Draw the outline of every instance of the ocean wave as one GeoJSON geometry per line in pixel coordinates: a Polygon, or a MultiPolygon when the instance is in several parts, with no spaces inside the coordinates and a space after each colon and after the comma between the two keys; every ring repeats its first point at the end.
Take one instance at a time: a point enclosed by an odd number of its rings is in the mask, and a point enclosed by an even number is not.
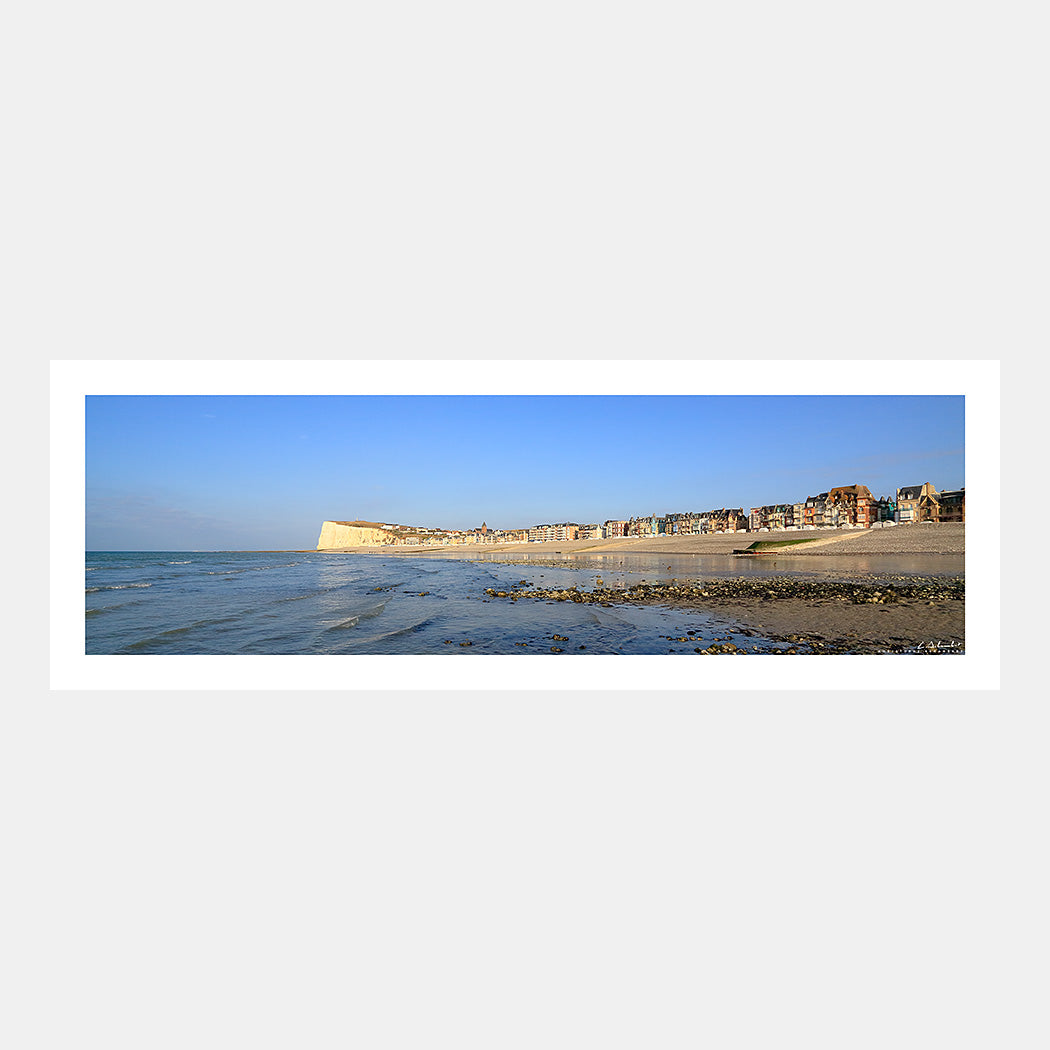
{"type": "Polygon", "coordinates": [[[367,608],[344,619],[335,623],[330,624],[326,627],[326,631],[336,631],[343,630],[357,626],[360,621],[370,619],[380,615],[386,609],[386,602],[367,608]]]}
{"type": "MultiPolygon", "coordinates": [[[[294,562],[277,565],[253,566],[245,566],[237,568],[229,568],[217,570],[202,570],[202,574],[227,576],[249,572],[269,571],[274,569],[294,567],[300,564],[299,562],[294,562]]],[[[187,564],[189,563],[174,562],[168,564],[187,564]]]]}
{"type": "Polygon", "coordinates": [[[315,598],[325,593],[327,589],[322,588],[294,595],[273,599],[272,604],[280,604],[304,600],[304,599],[315,598]]]}
{"type": "Polygon", "coordinates": [[[127,608],[133,606],[142,604],[147,600],[144,598],[135,598],[110,604],[88,608],[84,611],[86,616],[93,616],[105,612],[110,612],[127,608]]]}
{"type": "Polygon", "coordinates": [[[598,612],[587,608],[585,622],[605,628],[618,627],[634,629],[635,625],[630,619],[610,609],[602,609],[598,612]]]}
{"type": "Polygon", "coordinates": [[[271,604],[280,604],[299,601],[306,599],[315,598],[328,594],[334,591],[357,585],[355,580],[316,588],[297,594],[289,595],[272,599],[271,604]]]}
{"type": "Polygon", "coordinates": [[[432,623],[434,619],[429,617],[416,623],[388,631],[380,634],[352,640],[349,644],[356,645],[373,645],[391,640],[398,637],[414,633],[421,630],[432,623]]]}
{"type": "MultiPolygon", "coordinates": [[[[225,574],[240,573],[254,571],[267,571],[278,568],[285,568],[298,566],[301,562],[292,562],[269,565],[250,565],[237,568],[230,568],[219,570],[204,570],[204,574],[225,574]]],[[[220,562],[219,564],[233,565],[238,563],[228,562],[220,562]]],[[[170,564],[187,564],[190,562],[175,562],[170,564]]]]}
{"type": "Polygon", "coordinates": [[[417,632],[430,625],[434,620],[429,617],[418,622],[374,637],[371,641],[381,641],[400,636],[417,632]]]}
{"type": "Polygon", "coordinates": [[[133,583],[113,585],[107,585],[85,588],[85,593],[95,593],[101,591],[146,588],[151,587],[153,583],[145,582],[133,583]]]}
{"type": "Polygon", "coordinates": [[[122,648],[119,652],[134,652],[147,647],[159,645],[165,645],[178,640],[187,634],[203,627],[212,627],[219,624],[240,621],[240,616],[214,618],[201,620],[129,643],[122,648]]]}

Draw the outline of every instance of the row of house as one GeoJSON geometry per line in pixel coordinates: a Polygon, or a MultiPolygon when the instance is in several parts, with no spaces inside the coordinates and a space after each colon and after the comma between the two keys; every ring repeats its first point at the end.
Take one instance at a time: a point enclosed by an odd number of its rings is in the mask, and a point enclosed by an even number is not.
{"type": "Polygon", "coordinates": [[[774,531],[786,529],[806,529],[832,527],[868,528],[877,522],[893,520],[895,503],[885,497],[876,500],[864,484],[837,487],[807,498],[804,502],[770,505],[752,508],[749,517],[749,531],[774,531]]]}
{"type": "Polygon", "coordinates": [[[526,542],[528,535],[528,529],[506,530],[491,530],[484,522],[480,528],[464,530],[394,524],[386,524],[380,527],[390,536],[389,543],[402,546],[433,545],[453,546],[484,543],[513,543],[526,542]]]}
{"type": "Polygon", "coordinates": [[[931,483],[897,489],[894,495],[875,498],[866,486],[859,484],[835,487],[796,503],[784,503],[751,508],[748,514],[741,508],[723,508],[700,512],[680,512],[623,519],[608,519],[602,526],[571,523],[532,526],[528,531],[528,542],[561,541],[573,539],[639,537],[832,528],[869,528],[875,526],[915,522],[965,522],[965,489],[937,491],[931,483]]]}
{"type": "Polygon", "coordinates": [[[583,524],[568,522],[563,522],[555,524],[538,524],[527,529],[527,542],[543,542],[603,538],[604,534],[603,527],[595,523],[583,524]]]}
{"type": "Polygon", "coordinates": [[[601,524],[582,524],[571,522],[534,525],[527,530],[527,542],[541,542],[632,537],[679,534],[685,535],[721,532],[746,531],[748,519],[741,508],[731,509],[722,508],[705,512],[656,515],[626,519],[610,519],[601,524]]]}
{"type": "Polygon", "coordinates": [[[749,518],[749,531],[773,531],[785,529],[842,528],[868,528],[879,525],[919,522],[965,522],[965,489],[937,492],[930,483],[897,489],[895,497],[874,497],[865,485],[854,485],[838,487],[808,498],[802,503],[770,505],[752,508],[749,518]]]}
{"type": "Polygon", "coordinates": [[[638,537],[661,535],[695,535],[717,532],[747,531],[748,519],[742,508],[730,509],[722,508],[703,512],[676,513],[659,516],[655,514],[627,519],[610,519],[601,524],[583,524],[568,522],[553,524],[538,524],[526,530],[528,542],[542,542],[587,539],[638,537]]]}
{"type": "Polygon", "coordinates": [[[382,526],[392,535],[391,542],[403,545],[443,545],[554,542],[589,539],[683,535],[832,528],[863,528],[919,522],[965,522],[965,488],[938,492],[930,483],[896,489],[895,495],[875,498],[866,486],[858,484],[835,487],[799,502],[752,507],[749,514],[741,508],[722,508],[699,512],[683,512],[606,520],[603,524],[566,522],[535,525],[527,529],[489,529],[484,521],[479,529],[455,530],[397,525],[382,526]]]}
{"type": "Polygon", "coordinates": [[[700,535],[712,533],[746,531],[748,519],[742,508],[721,508],[702,512],[676,512],[659,516],[655,514],[624,520],[605,522],[605,536],[642,537],[664,535],[700,535]]]}

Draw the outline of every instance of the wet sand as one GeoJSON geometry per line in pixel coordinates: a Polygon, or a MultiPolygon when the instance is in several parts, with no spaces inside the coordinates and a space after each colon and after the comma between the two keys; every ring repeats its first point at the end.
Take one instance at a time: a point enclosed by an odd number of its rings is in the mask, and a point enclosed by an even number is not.
{"type": "Polygon", "coordinates": [[[927,651],[944,654],[964,652],[965,643],[965,601],[900,603],[892,606],[864,605],[832,601],[812,601],[786,599],[775,602],[721,603],[712,607],[727,624],[739,625],[765,638],[800,644],[808,651],[869,653],[927,651]]]}
{"type": "MultiPolygon", "coordinates": [[[[593,590],[519,587],[506,591],[486,591],[491,597],[515,600],[537,599],[614,606],[620,604],[660,605],[711,614],[730,631],[791,644],[793,652],[814,654],[923,652],[941,655],[964,652],[965,582],[959,577],[899,577],[892,580],[853,581],[810,579],[784,574],[773,577],[724,579],[690,583],[676,581],[619,587],[597,587],[593,590]]],[[[746,649],[730,645],[724,650],[714,647],[713,652],[747,653],[746,649]]]]}

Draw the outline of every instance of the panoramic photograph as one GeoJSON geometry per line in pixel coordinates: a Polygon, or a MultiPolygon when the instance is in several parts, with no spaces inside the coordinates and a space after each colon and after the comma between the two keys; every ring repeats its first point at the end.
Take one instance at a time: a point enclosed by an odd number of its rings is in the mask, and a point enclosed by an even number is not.
{"type": "Polygon", "coordinates": [[[511,655],[556,657],[601,655],[764,656],[821,655],[962,655],[965,651],[965,397],[961,395],[277,395],[86,395],[85,400],[85,655],[511,655]]]}

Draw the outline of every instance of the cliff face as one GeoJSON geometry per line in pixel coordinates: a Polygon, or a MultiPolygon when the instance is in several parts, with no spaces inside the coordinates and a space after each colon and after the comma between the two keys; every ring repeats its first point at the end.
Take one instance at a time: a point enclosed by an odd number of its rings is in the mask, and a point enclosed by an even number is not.
{"type": "Polygon", "coordinates": [[[363,546],[384,546],[395,542],[395,535],[380,523],[324,521],[316,549],[321,550],[363,546]]]}

